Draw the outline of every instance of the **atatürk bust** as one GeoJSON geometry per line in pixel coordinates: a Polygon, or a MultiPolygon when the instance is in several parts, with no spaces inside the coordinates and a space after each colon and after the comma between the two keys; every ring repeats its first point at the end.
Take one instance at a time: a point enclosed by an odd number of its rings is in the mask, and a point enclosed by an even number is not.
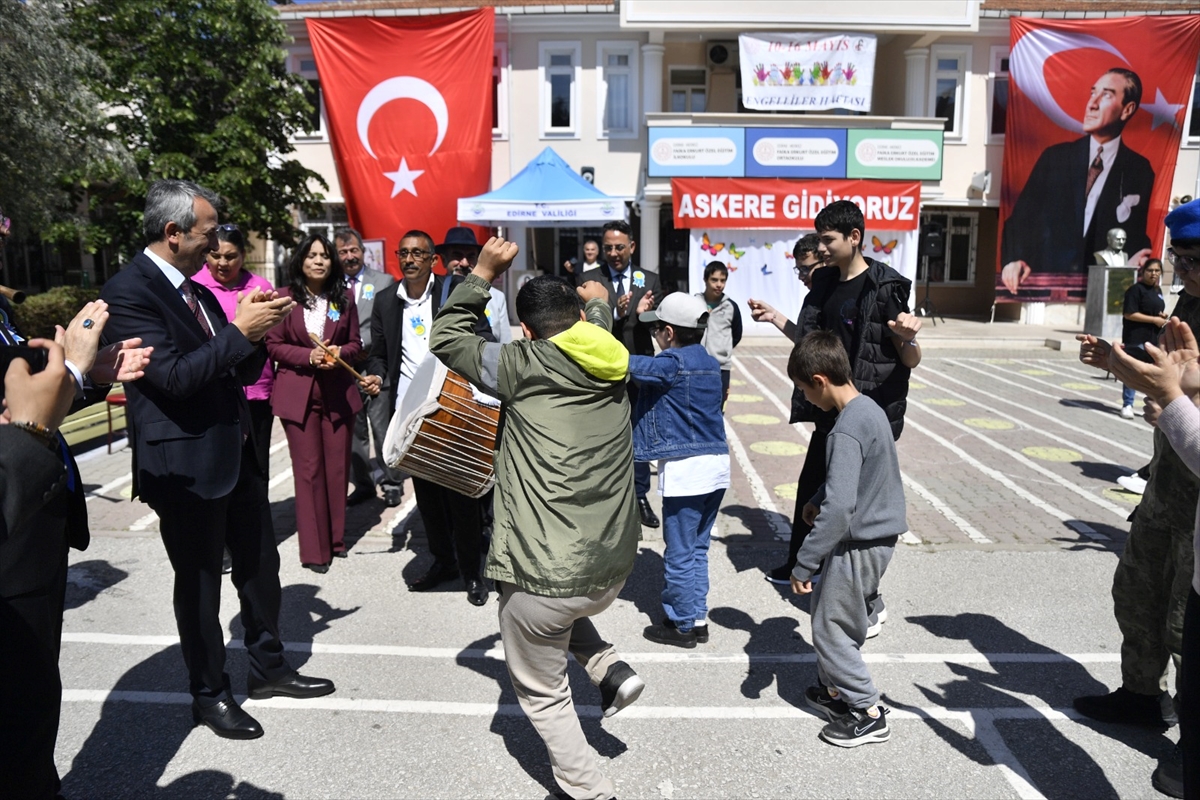
{"type": "Polygon", "coordinates": [[[1095,252],[1096,264],[1118,267],[1127,265],[1128,255],[1123,249],[1127,240],[1126,232],[1121,228],[1112,228],[1107,233],[1107,249],[1095,252]]]}

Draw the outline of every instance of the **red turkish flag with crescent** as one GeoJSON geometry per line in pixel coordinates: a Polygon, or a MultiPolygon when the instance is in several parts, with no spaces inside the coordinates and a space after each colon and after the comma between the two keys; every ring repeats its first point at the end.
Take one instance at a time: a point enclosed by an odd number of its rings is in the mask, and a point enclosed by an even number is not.
{"type": "Polygon", "coordinates": [[[1084,302],[1090,265],[1097,263],[1096,253],[1107,249],[1107,232],[1118,227],[1126,233],[1124,249],[1130,259],[1147,250],[1151,256],[1161,256],[1173,177],[1200,44],[1200,15],[1181,15],[1062,21],[1013,16],[1010,21],[1009,81],[1001,192],[1001,221],[996,301],[1084,302]]]}
{"type": "Polygon", "coordinates": [[[340,184],[351,224],[367,239],[385,239],[385,263],[390,274],[401,275],[395,251],[403,233],[411,229],[425,230],[439,242],[449,228],[457,225],[457,198],[485,193],[489,187],[491,168],[494,11],[488,8],[466,13],[395,18],[357,17],[306,20],[321,87],[340,184]]]}

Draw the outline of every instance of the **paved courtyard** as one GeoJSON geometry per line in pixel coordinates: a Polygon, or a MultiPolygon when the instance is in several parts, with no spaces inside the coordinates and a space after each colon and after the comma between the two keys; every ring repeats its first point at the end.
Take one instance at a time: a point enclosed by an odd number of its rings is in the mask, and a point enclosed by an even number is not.
{"type": "MultiPolygon", "coordinates": [[[[642,639],[641,628],[661,617],[662,542],[649,530],[621,599],[597,623],[649,685],[638,704],[601,723],[598,692],[572,667],[573,687],[585,729],[624,798],[786,797],[1152,797],[1149,775],[1176,737],[1082,721],[1070,707],[1074,695],[1104,692],[1119,681],[1119,636],[1111,614],[1110,581],[1136,499],[1114,483],[1150,458],[1150,428],[1119,417],[1120,385],[1078,363],[1075,349],[931,348],[914,378],[900,454],[911,526],[884,581],[890,621],[864,649],[891,711],[892,741],[846,752],[816,739],[822,721],[803,710],[802,692],[816,679],[806,601],[763,581],[763,571],[780,563],[808,433],[803,425],[788,426],[787,349],[755,339],[738,349],[727,416],[735,484],[726,494],[712,551],[711,642],[687,652],[642,639]]],[[[100,449],[81,460],[95,540],[88,552],[72,552],[62,662],[65,692],[57,758],[67,797],[544,797],[553,784],[543,746],[519,709],[507,680],[492,601],[480,610],[467,604],[459,581],[430,594],[411,594],[402,586],[430,563],[411,490],[397,509],[375,501],[349,510],[350,556],[321,577],[299,568],[292,481],[286,443],[276,427],[270,496],[283,562],[283,632],[296,667],[337,681],[338,692],[319,700],[248,702],[268,733],[254,742],[228,742],[191,727],[185,677],[171,609],[171,575],[152,511],[129,500],[129,453],[100,449]]],[[[228,664],[236,692],[244,691],[245,653],[234,643],[228,664]]],[[[230,590],[223,601],[232,641],[240,641],[236,599],[230,590]]]]}

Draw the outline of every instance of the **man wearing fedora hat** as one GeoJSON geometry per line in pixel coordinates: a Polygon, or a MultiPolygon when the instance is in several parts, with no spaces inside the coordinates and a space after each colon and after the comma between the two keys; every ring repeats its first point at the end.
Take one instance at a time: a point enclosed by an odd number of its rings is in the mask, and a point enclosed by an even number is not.
{"type": "MultiPolygon", "coordinates": [[[[475,266],[481,248],[472,229],[463,226],[449,228],[442,244],[436,246],[435,250],[445,266],[447,274],[465,277],[475,266]]],[[[491,298],[484,312],[498,343],[504,344],[513,340],[507,307],[507,301],[503,292],[493,286],[490,288],[491,298]]]]}

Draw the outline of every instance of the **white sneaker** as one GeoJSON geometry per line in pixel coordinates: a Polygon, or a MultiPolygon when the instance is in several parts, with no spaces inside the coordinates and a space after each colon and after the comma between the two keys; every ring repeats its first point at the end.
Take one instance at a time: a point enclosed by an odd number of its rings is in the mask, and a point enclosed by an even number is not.
{"type": "Polygon", "coordinates": [[[869,626],[866,631],[865,638],[870,639],[877,637],[881,633],[882,627],[882,620],[872,625],[869,626]]]}
{"type": "Polygon", "coordinates": [[[1135,474],[1128,476],[1122,476],[1117,479],[1117,483],[1128,491],[1135,494],[1142,495],[1148,482],[1135,474]]]}
{"type": "Polygon", "coordinates": [[[1120,416],[1124,419],[1134,419],[1134,410],[1132,405],[1126,405],[1121,408],[1120,416]]]}

